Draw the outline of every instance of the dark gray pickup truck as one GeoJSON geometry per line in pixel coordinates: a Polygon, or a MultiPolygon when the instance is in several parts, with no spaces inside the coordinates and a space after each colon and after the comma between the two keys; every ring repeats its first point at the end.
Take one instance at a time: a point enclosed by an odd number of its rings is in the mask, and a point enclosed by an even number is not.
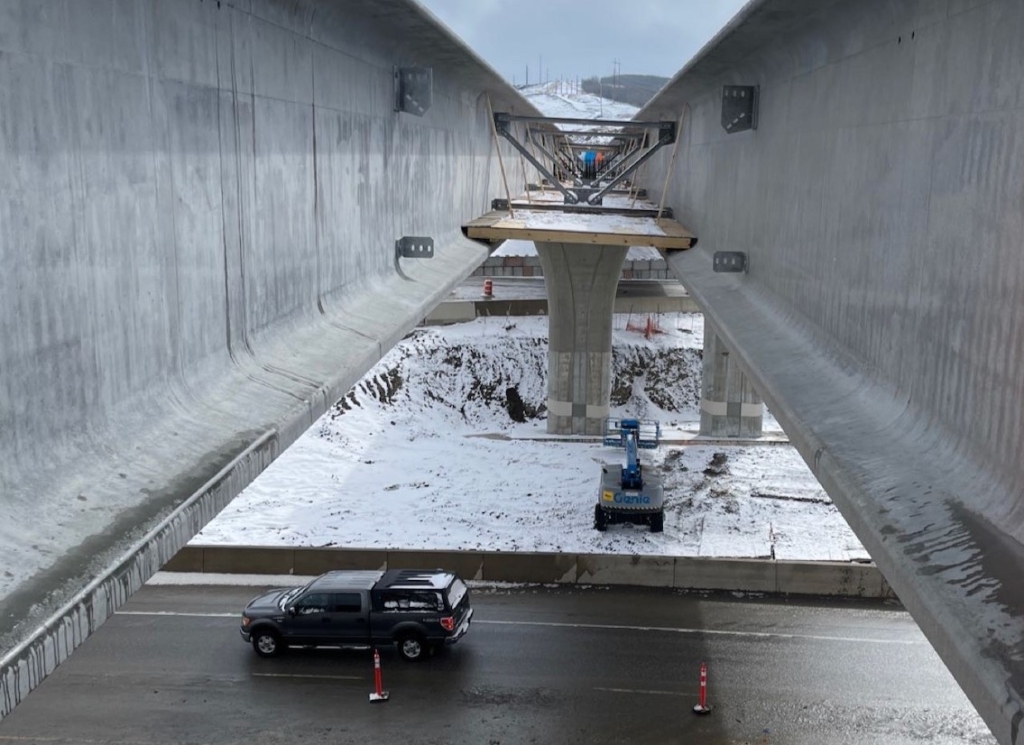
{"type": "Polygon", "coordinates": [[[242,612],[241,635],[262,658],[275,656],[288,646],[375,646],[394,643],[403,659],[414,661],[424,658],[430,650],[454,644],[468,631],[473,612],[467,586],[456,574],[439,570],[392,570],[388,571],[332,571],[318,577],[305,586],[276,589],[254,598],[242,612]]]}

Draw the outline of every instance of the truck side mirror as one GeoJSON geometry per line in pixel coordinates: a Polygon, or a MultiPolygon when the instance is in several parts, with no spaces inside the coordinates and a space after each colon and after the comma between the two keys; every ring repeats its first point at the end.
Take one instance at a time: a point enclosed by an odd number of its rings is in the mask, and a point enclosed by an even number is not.
{"type": "Polygon", "coordinates": [[[287,612],[290,616],[294,617],[296,614],[296,608],[295,606],[291,606],[287,608],[287,612]]]}

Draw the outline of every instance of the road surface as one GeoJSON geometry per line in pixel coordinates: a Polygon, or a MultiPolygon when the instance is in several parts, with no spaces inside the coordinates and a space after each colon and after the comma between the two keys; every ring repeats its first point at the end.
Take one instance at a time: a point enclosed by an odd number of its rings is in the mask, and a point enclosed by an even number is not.
{"type": "Polygon", "coordinates": [[[666,590],[575,588],[475,588],[475,623],[466,638],[450,650],[422,664],[403,663],[390,647],[381,651],[384,684],[392,696],[388,703],[370,704],[367,696],[373,689],[372,658],[368,650],[295,650],[279,659],[259,659],[237,634],[239,611],[259,587],[151,586],[144,588],[0,725],[0,743],[63,745],[193,745],[314,743],[419,744],[609,743],[796,744],[994,744],[986,728],[907,613],[880,605],[803,603],[721,597],[700,598],[666,590]],[[710,716],[695,717],[700,662],[708,663],[710,716]]]}

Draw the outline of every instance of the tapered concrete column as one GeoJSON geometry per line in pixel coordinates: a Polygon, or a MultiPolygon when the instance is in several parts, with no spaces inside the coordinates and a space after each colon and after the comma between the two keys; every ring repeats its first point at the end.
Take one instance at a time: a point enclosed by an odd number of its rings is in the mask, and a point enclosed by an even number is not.
{"type": "Polygon", "coordinates": [[[752,386],[738,364],[730,358],[730,352],[705,318],[700,435],[723,437],[758,437],[762,434],[763,404],[759,395],[752,386]]]}
{"type": "Polygon", "coordinates": [[[536,242],[548,296],[549,327],[547,433],[601,435],[604,420],[608,416],[612,375],[612,317],[617,286],[628,247],[618,246],[536,242]]]}

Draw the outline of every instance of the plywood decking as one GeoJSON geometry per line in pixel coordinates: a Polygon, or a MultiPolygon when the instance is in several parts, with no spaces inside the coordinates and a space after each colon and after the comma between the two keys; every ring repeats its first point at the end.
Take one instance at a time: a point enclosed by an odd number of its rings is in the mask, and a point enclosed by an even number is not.
{"type": "Polygon", "coordinates": [[[587,214],[521,209],[515,209],[514,216],[505,211],[492,211],[464,225],[463,232],[469,238],[492,241],[509,239],[542,242],[634,246],[648,246],[661,249],[687,249],[696,245],[697,237],[675,220],[666,218],[642,217],[619,214],[587,214]]]}

